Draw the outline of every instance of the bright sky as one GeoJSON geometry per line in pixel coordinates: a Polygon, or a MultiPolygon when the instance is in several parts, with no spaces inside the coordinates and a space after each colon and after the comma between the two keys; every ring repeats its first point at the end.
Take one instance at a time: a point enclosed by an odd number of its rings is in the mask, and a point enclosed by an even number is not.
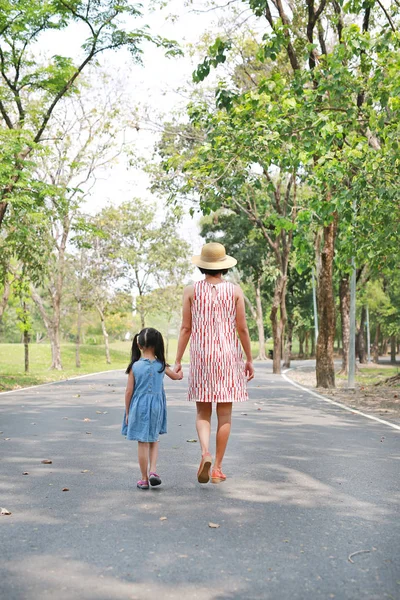
{"type": "MultiPolygon", "coordinates": [[[[143,66],[134,65],[128,52],[124,50],[108,54],[101,59],[103,68],[121,81],[127,96],[133,105],[147,106],[150,113],[158,119],[165,115],[178,111],[185,105],[186,99],[181,90],[191,78],[192,71],[198,62],[198,58],[192,59],[186,51],[183,58],[166,58],[162,50],[148,43],[144,47],[143,66]]],[[[144,7],[143,23],[149,24],[151,32],[176,41],[184,47],[188,44],[196,44],[203,31],[215,29],[215,22],[218,16],[214,11],[198,13],[184,0],[170,0],[165,9],[152,12],[144,7]],[[176,19],[167,18],[169,15],[177,15],[176,19]]],[[[148,198],[150,202],[156,200],[149,191],[149,179],[143,171],[129,167],[126,160],[121,159],[118,164],[104,171],[92,191],[87,207],[90,212],[94,212],[110,202],[117,204],[133,197],[148,198]]],[[[40,51],[45,53],[69,55],[76,59],[80,53],[80,47],[87,34],[83,26],[74,25],[66,31],[49,33],[40,43],[40,51]]],[[[130,133],[135,142],[138,155],[150,157],[157,138],[157,133],[143,129],[138,132],[134,130],[130,133]]],[[[193,253],[198,253],[203,242],[198,233],[197,223],[199,215],[192,218],[188,215],[185,219],[180,232],[191,244],[193,253]]],[[[198,0],[196,4],[205,8],[206,1],[198,0]]],[[[142,24],[135,19],[133,27],[138,27],[142,24]]]]}

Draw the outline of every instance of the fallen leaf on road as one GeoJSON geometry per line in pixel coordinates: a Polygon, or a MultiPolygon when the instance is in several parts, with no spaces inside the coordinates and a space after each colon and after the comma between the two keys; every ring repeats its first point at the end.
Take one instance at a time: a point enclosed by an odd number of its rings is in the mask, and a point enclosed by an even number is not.
{"type": "Polygon", "coordinates": [[[263,410],[261,408],[257,408],[258,412],[259,411],[263,410]]]}
{"type": "Polygon", "coordinates": [[[1,507],[0,510],[0,514],[3,515],[11,515],[12,513],[6,508],[1,507]]]}
{"type": "Polygon", "coordinates": [[[29,475],[29,472],[24,472],[21,474],[25,475],[29,475]]]}
{"type": "Polygon", "coordinates": [[[68,420],[68,417],[63,417],[63,420],[68,420]]]}
{"type": "Polygon", "coordinates": [[[84,470],[82,470],[81,473],[86,473],[90,471],[86,469],[84,470]]]}
{"type": "Polygon", "coordinates": [[[372,551],[370,550],[361,550],[350,554],[348,557],[348,561],[354,564],[354,561],[352,559],[353,556],[364,553],[369,553],[372,551]]]}
{"type": "Polygon", "coordinates": [[[165,516],[163,516],[158,520],[163,521],[167,520],[167,517],[165,516]]]}
{"type": "Polygon", "coordinates": [[[52,460],[46,459],[45,459],[40,462],[43,464],[52,464],[52,460]]]}
{"type": "Polygon", "coordinates": [[[63,490],[61,491],[65,492],[69,491],[69,488],[65,488],[67,487],[61,489],[63,490]]]}
{"type": "Polygon", "coordinates": [[[85,422],[89,422],[92,421],[88,418],[84,418],[83,421],[85,422]]]}
{"type": "Polygon", "coordinates": [[[86,434],[91,435],[91,432],[86,431],[86,434]]]}
{"type": "Polygon", "coordinates": [[[192,443],[196,443],[197,441],[197,439],[187,439],[187,442],[192,443]]]}
{"type": "Polygon", "coordinates": [[[247,416],[247,413],[241,413],[241,415],[246,416],[247,416]]]}
{"type": "Polygon", "coordinates": [[[8,441],[12,438],[3,438],[7,441],[8,441]]]}
{"type": "Polygon", "coordinates": [[[209,522],[208,524],[209,528],[215,528],[215,529],[220,527],[220,525],[212,522],[209,522]]]}
{"type": "Polygon", "coordinates": [[[72,397],[76,398],[79,398],[80,396],[80,394],[77,394],[72,397]]]}
{"type": "Polygon", "coordinates": [[[101,411],[96,411],[96,414],[103,414],[103,412],[101,411]]]}

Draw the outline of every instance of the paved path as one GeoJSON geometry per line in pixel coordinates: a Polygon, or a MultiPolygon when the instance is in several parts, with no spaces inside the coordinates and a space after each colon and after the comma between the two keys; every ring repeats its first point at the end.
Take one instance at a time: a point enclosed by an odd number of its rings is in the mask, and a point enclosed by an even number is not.
{"type": "Polygon", "coordinates": [[[235,407],[233,432],[225,465],[229,479],[225,484],[200,486],[195,480],[199,451],[198,444],[186,441],[195,437],[194,406],[184,403],[185,383],[168,382],[169,434],[161,439],[159,470],[165,483],[160,488],[143,492],[134,487],[138,474],[135,458],[136,447],[120,436],[125,374],[114,372],[0,396],[0,505],[12,511],[12,516],[0,516],[0,597],[5,600],[124,600],[132,599],[267,600],[392,600],[400,598],[400,514],[399,510],[400,432],[328,404],[270,374],[270,364],[257,365],[257,377],[251,386],[251,402],[235,407]],[[220,524],[219,529],[210,529],[208,522],[220,524]],[[52,465],[41,464],[42,459],[52,459],[52,465]]]}

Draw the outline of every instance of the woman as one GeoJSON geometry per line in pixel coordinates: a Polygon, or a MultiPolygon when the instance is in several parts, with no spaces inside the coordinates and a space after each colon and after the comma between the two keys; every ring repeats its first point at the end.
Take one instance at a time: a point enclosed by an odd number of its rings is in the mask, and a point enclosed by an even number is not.
{"type": "Polygon", "coordinates": [[[201,448],[202,457],[197,477],[200,484],[209,482],[212,459],[209,449],[211,426],[212,403],[216,403],[216,410],[218,419],[215,460],[211,475],[211,482],[219,483],[227,479],[222,470],[222,463],[230,433],[231,421],[232,403],[248,400],[246,381],[252,379],[254,374],[249,333],[246,322],[244,296],[240,287],[223,279],[229,268],[233,267],[237,262],[234,258],[226,255],[224,246],[218,243],[208,243],[203,246],[200,256],[194,256],[191,261],[199,267],[206,279],[185,288],[183,299],[183,313],[174,371],[181,372],[181,361],[189,340],[191,337],[188,401],[196,401],[197,409],[196,426],[201,448]],[[246,362],[244,365],[239,338],[246,356],[246,362]]]}

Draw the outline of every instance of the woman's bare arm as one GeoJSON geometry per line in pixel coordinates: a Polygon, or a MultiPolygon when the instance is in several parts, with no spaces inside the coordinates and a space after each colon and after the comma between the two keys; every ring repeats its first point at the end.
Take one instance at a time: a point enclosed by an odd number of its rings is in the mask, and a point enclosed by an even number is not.
{"type": "Polygon", "coordinates": [[[235,285],[236,305],[236,327],[239,337],[241,343],[246,356],[245,372],[248,380],[254,379],[254,372],[253,361],[251,351],[251,343],[247,324],[246,320],[244,295],[239,285],[235,285]]]}
{"type": "Polygon", "coordinates": [[[183,296],[183,303],[182,320],[178,342],[174,371],[179,373],[182,369],[181,364],[182,358],[185,351],[191,335],[192,320],[191,313],[191,304],[193,296],[193,286],[187,286],[184,291],[183,296]]]}

